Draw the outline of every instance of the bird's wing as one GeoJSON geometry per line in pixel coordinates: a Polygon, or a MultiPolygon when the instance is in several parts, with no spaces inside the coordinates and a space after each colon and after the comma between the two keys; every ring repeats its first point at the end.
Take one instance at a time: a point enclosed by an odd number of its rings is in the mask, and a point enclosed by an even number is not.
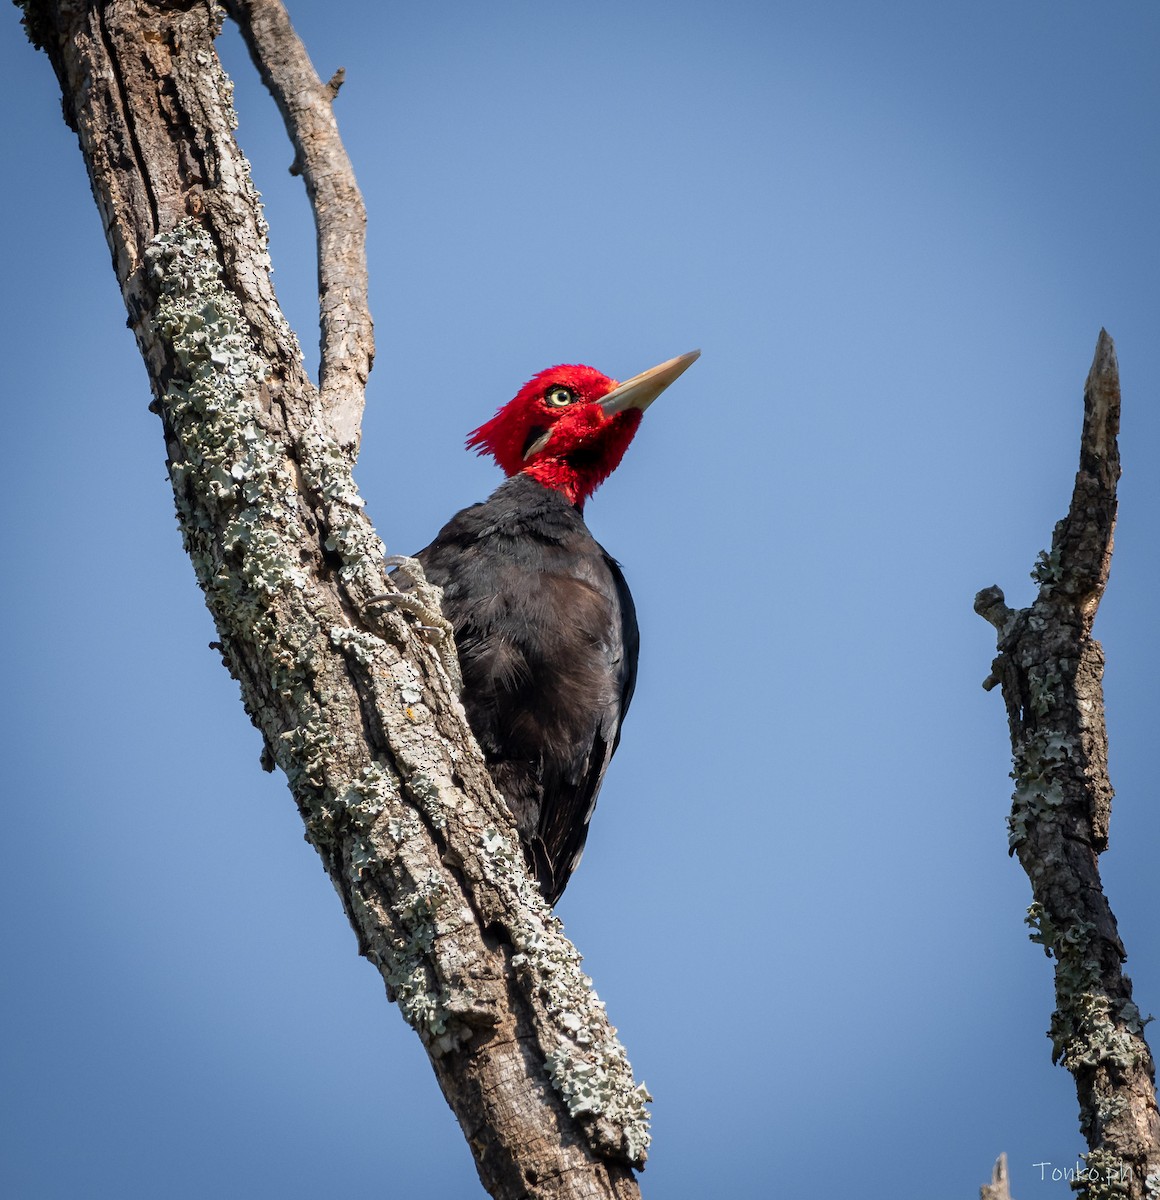
{"type": "Polygon", "coordinates": [[[454,626],[464,686],[461,699],[499,791],[504,795],[546,900],[554,904],[578,861],[601,782],[616,746],[635,683],[639,636],[632,598],[619,567],[592,538],[575,509],[531,480],[508,480],[487,503],[457,513],[432,544],[417,554],[429,580],[444,588],[443,611],[454,626]]]}
{"type": "Polygon", "coordinates": [[[542,801],[536,847],[537,869],[547,901],[554,905],[580,860],[604,775],[620,740],[621,727],[635,688],[639,647],[639,631],[632,596],[617,562],[604,553],[602,577],[596,584],[605,614],[599,622],[601,633],[599,648],[594,646],[590,661],[601,677],[599,693],[581,707],[587,714],[589,730],[577,730],[569,742],[571,754],[545,758],[542,801]]]}

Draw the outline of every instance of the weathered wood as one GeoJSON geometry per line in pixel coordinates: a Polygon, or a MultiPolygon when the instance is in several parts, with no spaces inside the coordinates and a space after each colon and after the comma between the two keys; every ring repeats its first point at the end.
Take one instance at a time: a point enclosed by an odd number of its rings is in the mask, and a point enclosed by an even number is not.
{"type": "Polygon", "coordinates": [[[1082,1188],[1087,1196],[1155,1197],[1160,1179],[1160,1119],[1156,1107],[1153,1059],[1143,1035],[1144,1024],[1121,966],[1126,956],[1099,874],[1098,854],[1107,847],[1111,799],[1102,690],[1103,652],[1090,631],[1109,576],[1120,469],[1117,443],[1121,395],[1113,340],[1102,330],[1085,388],[1080,463],[1068,515],[1056,525],[1050,553],[1042,553],[1033,573],[1040,591],[1029,609],[1010,610],[997,586],[978,593],[974,608],[998,630],[998,654],[984,688],[1001,684],[1009,721],[1016,785],[1009,822],[1010,845],[1031,880],[1033,899],[1027,920],[1035,939],[1055,961],[1056,1010],[1051,1020],[1052,1056],[1073,1074],[1079,1101],[1081,1130],[1090,1148],[1082,1188]]]}
{"type": "Polygon", "coordinates": [[[1007,1158],[1006,1153],[1001,1153],[993,1167],[991,1182],[980,1187],[980,1200],[1012,1200],[1009,1185],[1007,1158]]]}
{"type": "Polygon", "coordinates": [[[338,443],[356,452],[365,397],[364,392],[374,355],[373,326],[369,310],[365,245],[366,211],[349,159],[340,138],[332,107],[343,78],[341,70],[324,86],[279,0],[226,0],[225,7],[240,29],[263,80],[278,104],[296,153],[292,171],[303,175],[317,226],[321,337],[320,393],[338,443]]]}
{"type": "MultiPolygon", "coordinates": [[[[234,139],[231,88],[214,51],[218,9],[206,1],[29,0],[23,7],[60,80],[68,117],[78,134],[135,336],[148,368],[184,540],[218,629],[224,662],[240,683],[247,710],[281,769],[366,954],[425,1045],[445,1094],[469,1139],[484,1185],[497,1197],[634,1197],[648,1142],[646,1101],[573,949],[527,876],[510,815],[495,791],[438,657],[405,614],[366,606],[386,586],[381,546],[351,479],[351,447],[332,436],[334,411],[310,381],[271,287],[265,233],[247,164],[234,139]]],[[[339,371],[347,389],[361,383],[357,353],[339,371]]],[[[238,18],[271,5],[237,3],[238,18]]]]}

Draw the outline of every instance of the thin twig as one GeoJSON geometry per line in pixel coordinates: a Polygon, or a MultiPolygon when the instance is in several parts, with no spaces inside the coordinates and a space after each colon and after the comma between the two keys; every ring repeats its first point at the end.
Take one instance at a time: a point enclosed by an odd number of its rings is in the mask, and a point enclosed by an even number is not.
{"type": "Polygon", "coordinates": [[[341,446],[357,449],[365,397],[365,387],[374,356],[373,327],[368,305],[368,279],[365,246],[366,211],[349,158],[342,144],[331,107],[343,78],[341,68],[326,85],[321,81],[280,0],[225,0],[225,7],[238,26],[264,82],[278,104],[297,155],[291,171],[302,174],[315,217],[317,231],[321,337],[320,389],[322,402],[341,446]]]}
{"type": "Polygon", "coordinates": [[[1009,723],[1017,783],[1009,822],[1010,844],[1032,882],[1033,900],[1027,920],[1034,938],[1055,961],[1056,1009],[1050,1026],[1055,1058],[1073,1073],[1079,1101],[1081,1129],[1090,1148],[1082,1187],[1089,1198],[1117,1195],[1139,1200],[1155,1197],[1160,1183],[1160,1119],[1156,1107],[1153,1063],[1123,964],[1126,955],[1098,873],[1098,855],[1107,846],[1111,796],[1102,690],[1103,653],[1089,634],[1109,576],[1120,469],[1117,441],[1120,401],[1117,361],[1111,338],[1102,330],[1085,388],[1080,463],[1068,516],[1056,525],[1050,553],[1042,553],[1032,574],[1040,587],[1030,608],[1011,611],[997,586],[977,595],[975,609],[998,630],[998,652],[985,688],[1001,682],[1009,723]]]}

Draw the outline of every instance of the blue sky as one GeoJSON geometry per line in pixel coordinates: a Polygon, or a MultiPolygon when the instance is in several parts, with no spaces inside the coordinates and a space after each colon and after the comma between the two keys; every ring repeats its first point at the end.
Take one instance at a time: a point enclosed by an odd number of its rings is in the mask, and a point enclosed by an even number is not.
{"type": "MultiPolygon", "coordinates": [[[[321,75],[348,68],[337,113],[368,204],[377,347],[358,480],[391,552],[422,547],[451,513],[491,491],[496,468],[463,452],[463,437],[542,366],[580,360],[621,378],[698,345],[704,356],[650,411],[623,465],[587,507],[593,532],[625,565],[643,624],[641,680],[580,869],[559,909],[656,1104],[645,1194],[676,1200],[728,1195],[971,1196],[1006,1149],[1018,1200],[1070,1194],[1031,1164],[1072,1164],[1082,1149],[1070,1076],[1050,1064],[1051,967],[1022,925],[1030,888],[1006,850],[1009,750],[1001,699],[984,691],[994,632],[970,610],[974,591],[997,581],[1016,605],[1031,599],[1029,570],[1067,504],[1077,459],[1082,387],[1101,324],[1116,338],[1124,388],[1122,509],[1110,588],[1100,615],[1116,803],[1104,874],[1143,1012],[1160,1010],[1155,783],[1158,406],[1160,9],[1143,3],[916,4],[368,3],[290,4],[321,75]]],[[[6,546],[5,830],[1,1192],[23,1198],[479,1196],[474,1169],[421,1051],[356,946],[281,779],[258,770],[260,743],[209,643],[214,635],[175,528],[160,436],[73,136],[63,126],[50,66],[23,41],[13,9],[0,49],[4,156],[21,167],[0,196],[7,241],[3,310],[9,448],[0,487],[6,546]]],[[[312,361],[317,341],[313,246],[306,201],[275,112],[228,29],[221,49],[236,80],[241,134],[271,219],[277,292],[312,361]]]]}

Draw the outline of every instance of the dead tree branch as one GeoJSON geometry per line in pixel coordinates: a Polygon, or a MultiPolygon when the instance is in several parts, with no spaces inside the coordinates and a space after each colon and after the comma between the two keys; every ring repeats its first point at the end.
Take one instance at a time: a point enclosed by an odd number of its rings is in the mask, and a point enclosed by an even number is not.
{"type": "Polygon", "coordinates": [[[1012,1200],[1009,1185],[1008,1165],[1006,1153],[1001,1153],[993,1166],[991,1182],[980,1187],[980,1200],[1012,1200]]]}
{"type": "Polygon", "coordinates": [[[1079,1101],[1081,1130],[1089,1146],[1085,1192],[1091,1198],[1114,1194],[1144,1200],[1160,1192],[1160,1125],[1155,1098],[1153,1061],[1143,1034],[1143,1022],[1122,967],[1126,954],[1100,880],[1097,857],[1107,846],[1112,791],[1107,770],[1107,741],[1102,690],[1103,653],[1090,631],[1109,576],[1120,471],[1118,444],[1120,397],[1117,363],[1112,339],[1102,330],[1085,388],[1080,463],[1069,512],[1055,527],[1050,553],[1042,553],[1032,574],[1040,589],[1030,608],[1010,610],[998,586],[978,593],[975,610],[998,629],[998,652],[985,688],[1001,684],[1009,721],[1016,785],[1009,822],[1010,845],[1031,880],[1033,899],[1027,919],[1035,939],[1055,961],[1056,1010],[1051,1023],[1053,1058],[1073,1073],[1079,1101]]]}
{"type": "MultiPolygon", "coordinates": [[[[527,876],[512,818],[492,784],[439,658],[405,614],[366,607],[386,587],[382,550],[351,479],[351,447],[334,437],[334,411],[305,374],[295,340],[275,301],[258,198],[235,140],[231,88],[213,48],[219,10],[208,0],[160,4],[142,0],[25,0],[26,26],[52,60],[86,163],[134,333],[148,370],[185,544],[218,629],[223,658],[290,789],[366,954],[426,1047],[442,1089],[466,1133],[485,1186],[497,1197],[632,1198],[648,1144],[646,1093],[638,1084],[573,949],[527,876]]],[[[266,60],[294,63],[300,53],[273,1],[234,5],[241,22],[260,9],[270,23],[248,34],[266,60]]],[[[340,233],[322,238],[325,279],[342,280],[363,270],[340,233]]],[[[336,370],[358,391],[369,363],[369,341],[352,349],[334,333],[336,370]]],[[[334,309],[336,330],[349,297],[334,295],[334,309]]],[[[356,298],[347,315],[366,311],[356,298]]]]}
{"type": "Polygon", "coordinates": [[[368,280],[365,247],[366,211],[352,167],[341,140],[332,107],[343,77],[341,69],[327,85],[322,83],[280,0],[226,0],[225,7],[240,29],[262,79],[279,106],[296,154],[291,170],[304,178],[316,223],[321,333],[320,392],[338,443],[356,452],[364,403],[364,392],[374,355],[373,327],[368,304],[368,280]]]}

